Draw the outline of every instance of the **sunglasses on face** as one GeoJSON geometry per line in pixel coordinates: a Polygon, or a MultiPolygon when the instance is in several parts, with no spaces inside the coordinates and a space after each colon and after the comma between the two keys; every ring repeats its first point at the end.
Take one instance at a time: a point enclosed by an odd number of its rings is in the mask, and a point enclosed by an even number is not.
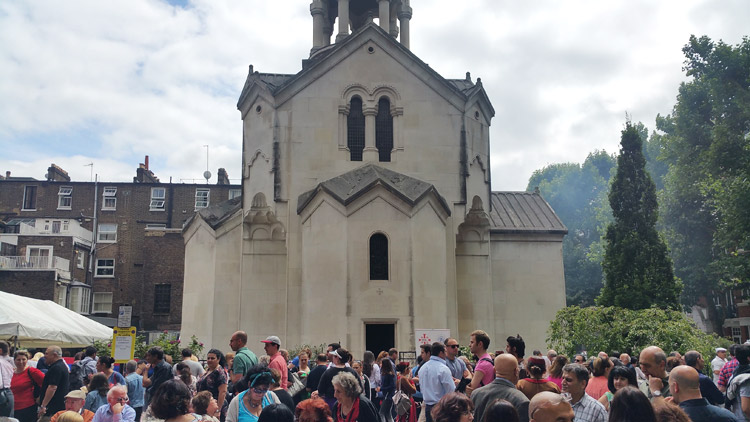
{"type": "Polygon", "coordinates": [[[122,397],[114,399],[116,401],[120,403],[126,403],[130,400],[129,399],[126,395],[126,397],[122,397]]]}
{"type": "Polygon", "coordinates": [[[268,391],[268,389],[262,389],[255,387],[252,388],[252,389],[254,393],[259,394],[266,394],[268,391]]]}
{"type": "Polygon", "coordinates": [[[459,348],[459,345],[457,344],[455,345],[449,345],[446,347],[453,348],[459,348]]]}

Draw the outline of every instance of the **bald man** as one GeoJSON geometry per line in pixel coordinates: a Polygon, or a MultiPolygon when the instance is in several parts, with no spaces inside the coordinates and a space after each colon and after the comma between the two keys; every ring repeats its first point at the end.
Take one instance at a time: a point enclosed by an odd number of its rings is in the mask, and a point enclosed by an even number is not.
{"type": "Polygon", "coordinates": [[[678,404],[688,415],[693,422],[719,422],[738,421],[733,413],[726,409],[712,405],[701,395],[700,388],[699,375],[695,368],[685,365],[674,367],[669,376],[669,388],[672,394],[673,402],[678,404]]]}
{"type": "Polygon", "coordinates": [[[494,361],[495,380],[490,383],[472,392],[471,399],[475,406],[474,420],[479,421],[483,421],[484,411],[488,405],[499,399],[503,399],[509,401],[516,409],[522,422],[528,421],[528,412],[529,400],[523,393],[515,388],[518,381],[519,369],[517,360],[512,354],[499,354],[494,361]]]}
{"type": "Polygon", "coordinates": [[[561,394],[550,392],[540,392],[533,397],[529,404],[528,414],[530,422],[572,422],[574,418],[574,412],[569,403],[565,400],[561,394]]]}
{"type": "Polygon", "coordinates": [[[648,389],[644,392],[650,400],[655,397],[667,397],[671,396],[668,383],[668,376],[666,370],[666,363],[667,357],[663,350],[656,346],[650,346],[641,351],[639,359],[639,364],[641,369],[647,377],[648,381],[648,389]]]}

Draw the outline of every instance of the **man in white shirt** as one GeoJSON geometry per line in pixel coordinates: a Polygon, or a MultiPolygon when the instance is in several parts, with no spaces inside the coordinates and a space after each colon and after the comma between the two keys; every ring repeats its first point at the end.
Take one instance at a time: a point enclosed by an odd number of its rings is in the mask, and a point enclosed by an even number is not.
{"type": "Polygon", "coordinates": [[[713,374],[713,381],[718,387],[718,382],[721,369],[727,362],[726,355],[727,349],[720,347],[715,349],[716,357],[711,361],[711,365],[713,374]]]}

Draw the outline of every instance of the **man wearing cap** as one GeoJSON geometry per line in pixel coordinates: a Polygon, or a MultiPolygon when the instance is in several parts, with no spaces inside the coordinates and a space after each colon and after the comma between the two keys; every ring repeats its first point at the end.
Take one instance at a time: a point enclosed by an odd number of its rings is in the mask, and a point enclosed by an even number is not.
{"type": "Polygon", "coordinates": [[[237,331],[231,336],[229,344],[231,349],[235,352],[235,357],[233,361],[231,381],[236,387],[239,381],[243,378],[249,368],[250,368],[258,363],[258,359],[256,355],[246,347],[247,341],[247,334],[243,331],[237,331]]]}
{"type": "Polygon", "coordinates": [[[63,413],[67,411],[71,411],[79,413],[83,418],[83,422],[92,422],[95,414],[91,411],[83,408],[85,402],[86,394],[81,390],[74,390],[65,395],[65,409],[57,412],[51,417],[50,422],[56,422],[58,417],[63,413]]]}
{"type": "Polygon", "coordinates": [[[351,368],[344,365],[349,362],[351,355],[345,348],[341,347],[328,353],[333,361],[332,365],[324,372],[320,379],[317,389],[317,394],[324,399],[331,409],[335,409],[336,398],[334,396],[335,390],[332,383],[332,378],[342,372],[349,372],[362,382],[357,372],[351,368]]]}
{"type": "Polygon", "coordinates": [[[720,347],[715,349],[716,354],[715,358],[711,361],[711,365],[713,374],[713,381],[718,387],[719,376],[722,368],[727,361],[726,356],[727,349],[720,347]]]}
{"type": "Polygon", "coordinates": [[[278,370],[281,374],[280,385],[284,390],[287,390],[288,373],[287,362],[279,351],[280,347],[280,339],[276,336],[268,336],[266,339],[261,341],[264,345],[264,349],[270,358],[269,368],[278,370]]]}
{"type": "Polygon", "coordinates": [[[135,422],[135,411],[132,407],[128,405],[127,387],[121,385],[117,385],[109,390],[107,394],[107,400],[108,404],[102,406],[96,411],[93,422],[135,422]]]}

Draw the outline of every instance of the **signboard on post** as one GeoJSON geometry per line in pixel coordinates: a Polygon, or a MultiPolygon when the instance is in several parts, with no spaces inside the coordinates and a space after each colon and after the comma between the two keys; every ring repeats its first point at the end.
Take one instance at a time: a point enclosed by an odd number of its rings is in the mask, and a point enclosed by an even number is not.
{"type": "Polygon", "coordinates": [[[134,358],[134,352],[136,333],[136,328],[134,327],[125,328],[121,327],[115,327],[113,330],[113,337],[111,349],[111,356],[115,359],[115,363],[126,363],[134,358]]]}
{"type": "Polygon", "coordinates": [[[450,329],[416,329],[415,332],[416,350],[419,351],[421,345],[426,344],[431,344],[435,342],[443,343],[446,339],[450,337],[450,329]]]}
{"type": "Polygon", "coordinates": [[[117,327],[131,327],[132,311],[132,306],[120,306],[119,309],[117,327]]]}

